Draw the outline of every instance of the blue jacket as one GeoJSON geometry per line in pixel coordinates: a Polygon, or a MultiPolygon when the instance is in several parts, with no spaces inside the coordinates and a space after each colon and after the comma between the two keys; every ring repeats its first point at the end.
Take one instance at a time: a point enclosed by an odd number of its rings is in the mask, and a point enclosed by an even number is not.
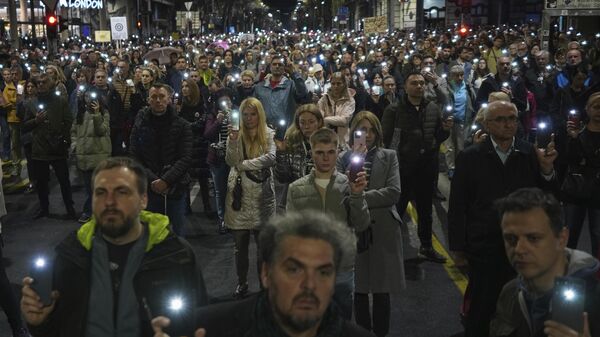
{"type": "Polygon", "coordinates": [[[288,77],[283,77],[279,84],[273,89],[270,84],[270,76],[267,76],[263,82],[256,85],[255,88],[254,96],[261,101],[265,110],[268,124],[275,125],[279,119],[284,119],[288,122],[293,121],[297,103],[306,97],[308,93],[303,79],[298,73],[293,73],[291,81],[288,77]]]}

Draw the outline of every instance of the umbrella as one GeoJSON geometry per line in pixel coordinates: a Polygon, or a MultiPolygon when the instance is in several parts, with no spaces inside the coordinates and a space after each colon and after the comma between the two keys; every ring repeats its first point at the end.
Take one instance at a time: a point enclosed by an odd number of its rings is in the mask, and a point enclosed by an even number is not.
{"type": "Polygon", "coordinates": [[[161,64],[165,64],[170,62],[170,54],[175,53],[179,55],[181,52],[181,50],[177,48],[171,47],[160,47],[162,48],[157,48],[153,49],[146,53],[143,57],[144,60],[149,60],[158,59],[159,63],[161,64]]]}
{"type": "Polygon", "coordinates": [[[217,41],[210,44],[209,48],[215,48],[220,47],[226,50],[229,49],[229,45],[226,41],[220,40],[217,41]]]}

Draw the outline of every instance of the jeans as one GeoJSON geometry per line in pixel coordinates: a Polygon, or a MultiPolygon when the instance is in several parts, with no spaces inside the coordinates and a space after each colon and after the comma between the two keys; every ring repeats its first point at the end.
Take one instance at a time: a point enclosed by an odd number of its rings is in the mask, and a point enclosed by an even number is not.
{"type": "Polygon", "coordinates": [[[225,206],[225,201],[227,190],[227,182],[230,170],[230,167],[224,162],[214,165],[210,165],[210,170],[211,174],[212,174],[215,192],[215,201],[219,222],[222,222],[224,218],[225,206]]]}
{"type": "Polygon", "coordinates": [[[163,214],[168,216],[170,224],[174,233],[182,237],[186,234],[184,229],[186,205],[185,194],[182,194],[176,197],[159,195],[149,189],[148,194],[148,201],[147,210],[153,212],[163,214]],[[165,199],[166,198],[166,205],[165,203],[165,199]]]}
{"type": "Polygon", "coordinates": [[[55,172],[55,174],[60,185],[63,201],[67,211],[69,213],[73,212],[73,205],[72,194],[69,176],[69,169],[66,159],[60,159],[56,160],[45,161],[39,160],[32,160],[34,171],[37,177],[36,182],[37,192],[40,203],[40,207],[42,211],[47,211],[49,207],[49,185],[48,187],[50,167],[51,165],[55,172]]]}
{"type": "Polygon", "coordinates": [[[588,216],[589,233],[591,241],[591,254],[594,256],[598,256],[598,249],[600,242],[600,209],[568,203],[565,203],[564,210],[565,222],[569,229],[569,238],[567,246],[574,249],[578,247],[577,246],[586,215],[588,216]]]}
{"type": "Polygon", "coordinates": [[[342,317],[346,320],[351,320],[352,316],[353,301],[354,285],[354,277],[355,273],[353,269],[352,271],[342,272],[338,273],[336,277],[335,291],[333,299],[337,304],[340,308],[342,317]]]}
{"type": "Polygon", "coordinates": [[[10,132],[6,116],[0,116],[0,131],[2,139],[2,147],[0,150],[0,155],[2,160],[5,161],[9,160],[11,155],[11,149],[10,132]]]}
{"type": "Polygon", "coordinates": [[[464,123],[459,123],[455,122],[452,129],[450,130],[450,134],[448,138],[444,143],[447,150],[445,154],[445,157],[447,168],[452,170],[455,169],[455,161],[456,157],[464,148],[465,138],[464,123]]]}
{"type": "Polygon", "coordinates": [[[87,215],[91,215],[92,213],[92,204],[91,206],[92,198],[92,178],[93,170],[86,170],[88,171],[79,170],[80,174],[83,181],[86,194],[87,194],[86,199],[83,205],[82,213],[86,214],[87,215]]]}
{"type": "Polygon", "coordinates": [[[261,266],[259,257],[258,240],[259,230],[232,230],[235,246],[234,251],[235,255],[236,271],[239,285],[243,285],[247,283],[247,277],[249,266],[249,247],[250,235],[253,235],[257,248],[257,269],[259,277],[259,285],[260,283],[260,266],[261,266]]]}

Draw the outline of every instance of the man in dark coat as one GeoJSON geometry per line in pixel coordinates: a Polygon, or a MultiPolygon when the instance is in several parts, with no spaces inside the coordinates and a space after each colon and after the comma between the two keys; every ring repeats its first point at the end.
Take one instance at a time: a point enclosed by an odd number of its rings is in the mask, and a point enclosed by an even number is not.
{"type": "Polygon", "coordinates": [[[185,213],[186,209],[185,196],[188,191],[188,184],[192,181],[189,172],[192,159],[192,146],[193,138],[190,124],[176,113],[171,101],[173,90],[166,84],[154,84],[149,91],[149,107],[144,108],[138,114],[132,129],[130,140],[130,154],[146,167],[150,185],[148,193],[148,210],[168,215],[174,231],[178,235],[184,235],[185,213]]]}
{"type": "Polygon", "coordinates": [[[499,293],[505,283],[514,277],[514,272],[506,258],[498,216],[493,206],[494,201],[507,195],[518,188],[539,186],[550,191],[556,183],[553,163],[557,156],[553,141],[544,149],[539,149],[530,144],[515,137],[518,121],[517,109],[514,104],[502,101],[491,102],[484,116],[484,125],[489,134],[486,140],[466,149],[458,155],[456,162],[456,170],[451,186],[448,216],[448,230],[450,250],[454,252],[456,265],[465,266],[468,260],[469,271],[468,300],[471,306],[466,314],[466,336],[487,336],[490,320],[494,312],[499,293]]]}
{"type": "MultiPolygon", "coordinates": [[[[356,253],[356,238],[346,223],[337,221],[324,213],[311,211],[299,213],[290,212],[283,216],[273,219],[261,230],[259,242],[262,263],[261,278],[265,291],[241,301],[208,306],[197,313],[198,322],[200,327],[195,336],[261,337],[272,336],[349,337],[374,336],[365,330],[342,318],[336,304],[332,301],[337,273],[340,267],[353,260],[356,253]]],[[[156,337],[165,337],[160,328],[169,324],[165,317],[157,317],[153,322],[156,337]]]]}

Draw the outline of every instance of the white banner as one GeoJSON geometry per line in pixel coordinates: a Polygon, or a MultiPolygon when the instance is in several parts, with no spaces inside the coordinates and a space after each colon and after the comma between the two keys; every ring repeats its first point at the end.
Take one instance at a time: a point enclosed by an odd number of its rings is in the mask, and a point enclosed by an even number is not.
{"type": "Polygon", "coordinates": [[[128,39],[128,35],[127,22],[126,17],[112,17],[110,18],[111,26],[111,31],[112,39],[115,40],[124,40],[128,39]]]}

